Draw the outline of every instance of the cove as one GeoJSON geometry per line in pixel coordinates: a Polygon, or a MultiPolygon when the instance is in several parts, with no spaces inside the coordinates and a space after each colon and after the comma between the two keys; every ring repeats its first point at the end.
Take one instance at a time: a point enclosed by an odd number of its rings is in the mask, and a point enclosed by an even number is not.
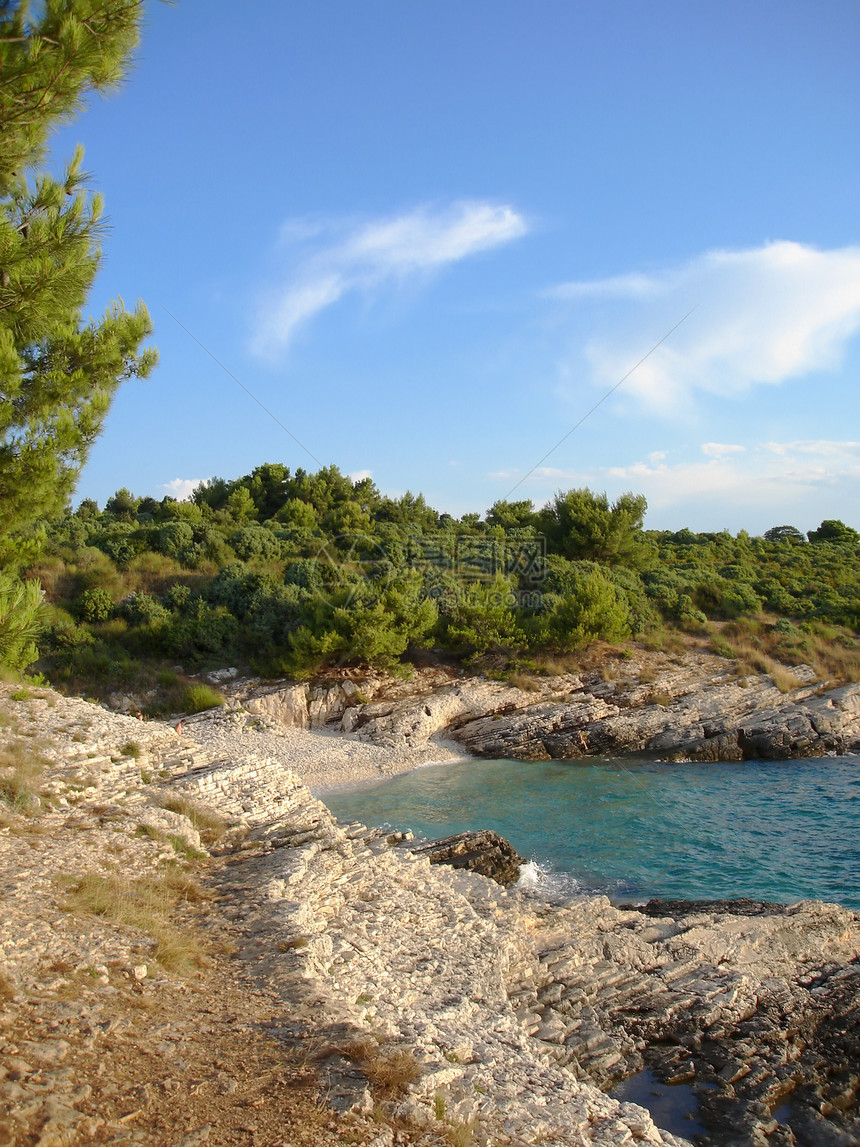
{"type": "Polygon", "coordinates": [[[673,899],[716,899],[746,897],[784,902],[815,898],[860,910],[860,758],[846,756],[808,760],[683,764],[624,758],[595,758],[541,762],[473,759],[422,768],[360,789],[325,793],[324,800],[338,819],[413,831],[417,836],[431,838],[478,828],[491,828],[506,837],[535,867],[539,887],[556,900],[588,893],[605,893],[614,902],[641,902],[655,896],[673,899]]]}

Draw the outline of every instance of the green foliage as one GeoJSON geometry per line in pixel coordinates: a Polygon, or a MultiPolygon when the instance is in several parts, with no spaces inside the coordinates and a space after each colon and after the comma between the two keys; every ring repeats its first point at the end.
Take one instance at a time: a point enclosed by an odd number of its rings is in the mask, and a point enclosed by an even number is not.
{"type": "Polygon", "coordinates": [[[36,642],[45,626],[45,613],[42,603],[42,592],[40,584],[35,580],[22,581],[8,572],[0,571],[0,664],[16,671],[22,671],[39,657],[36,642]]]}
{"type": "MultiPolygon", "coordinates": [[[[827,526],[828,537],[809,546],[792,527],[774,527],[764,539],[741,534],[643,531],[644,500],[627,494],[611,505],[605,496],[582,490],[557,495],[549,509],[535,512],[530,502],[497,502],[485,517],[437,515],[419,496],[384,499],[369,480],[353,483],[332,466],[311,474],[269,462],[241,479],[200,484],[192,502],[115,495],[103,514],[94,506],[51,520],[46,531],[50,552],[35,569],[55,604],[43,645],[50,669],[61,680],[113,683],[154,662],[150,681],[164,661],[197,667],[240,663],[263,675],[309,676],[338,666],[365,663],[396,672],[412,651],[431,643],[442,655],[521,661],[527,648],[538,663],[569,666],[571,654],[597,640],[615,642],[634,636],[670,649],[673,627],[702,633],[710,618],[743,625],[770,609],[778,657],[814,661],[833,677],[849,673],[853,649],[825,656],[827,626],[837,636],[860,623],[860,556],[847,530],[827,526]],[[108,601],[121,602],[104,621],[108,601]],[[64,608],[74,602],[79,623],[64,608]],[[817,626],[814,641],[804,627],[817,626]]],[[[172,696],[152,705],[179,706],[182,681],[158,686],[172,696]]]]}
{"type": "Polygon", "coordinates": [[[182,697],[182,710],[188,714],[192,714],[223,705],[225,699],[218,691],[205,684],[199,683],[187,686],[182,697]]]}
{"type": "Polygon", "coordinates": [[[641,543],[642,524],[647,506],[645,497],[625,492],[611,507],[605,494],[596,494],[586,488],[557,493],[550,505],[538,515],[538,524],[556,551],[571,559],[592,559],[611,564],[620,563],[636,565],[636,555],[641,543]]]}
{"type": "Polygon", "coordinates": [[[803,543],[806,539],[803,533],[795,527],[788,525],[782,525],[769,528],[763,535],[764,539],[768,541],[777,541],[798,542],[803,543]]]}
{"type": "Polygon", "coordinates": [[[824,520],[817,530],[808,531],[809,541],[813,543],[830,542],[845,543],[852,546],[857,546],[860,541],[860,533],[838,520],[824,520]]]}
{"type": "Polygon", "coordinates": [[[419,646],[426,644],[438,617],[433,601],[422,599],[420,577],[407,571],[392,584],[380,587],[366,581],[335,589],[329,594],[315,594],[307,599],[301,615],[303,622],[289,636],[290,655],[284,662],[295,676],[305,677],[328,666],[362,663],[381,668],[392,668],[410,645],[419,646]]]}
{"type": "Polygon", "coordinates": [[[596,640],[617,641],[630,636],[629,612],[623,593],[600,567],[585,562],[572,564],[568,590],[564,595],[552,598],[538,631],[542,643],[550,644],[563,652],[571,652],[584,647],[596,640]]]}
{"type": "Polygon", "coordinates": [[[137,40],[142,4],[137,0],[56,0],[32,17],[27,3],[4,4],[0,20],[0,133],[4,142],[0,159],[0,390],[5,400],[0,406],[0,565],[13,566],[32,559],[42,542],[38,519],[60,513],[105,417],[116,388],[129,376],[145,377],[155,364],[155,352],[139,349],[152,327],[143,305],[130,312],[114,303],[100,321],[84,321],[83,308],[100,263],[101,198],[87,193],[79,148],[59,179],[39,170],[48,134],[81,107],[89,91],[115,85],[137,40]]]}
{"type": "Polygon", "coordinates": [[[191,525],[186,521],[169,521],[158,529],[155,538],[155,544],[160,552],[171,558],[181,561],[192,545],[194,540],[194,531],[191,525]]]}
{"type": "Polygon", "coordinates": [[[109,618],[113,610],[113,600],[107,590],[100,586],[96,586],[85,590],[77,599],[75,604],[78,615],[83,621],[94,623],[105,621],[109,618]]]}
{"type": "Polygon", "coordinates": [[[248,526],[230,535],[229,542],[237,556],[244,561],[256,559],[273,559],[278,557],[280,552],[280,545],[277,538],[272,531],[260,526],[248,526]]]}
{"type": "Polygon", "coordinates": [[[142,593],[135,593],[119,605],[120,614],[128,621],[131,626],[156,626],[163,625],[170,620],[170,613],[157,599],[148,594],[142,593]]]}
{"type": "Polygon", "coordinates": [[[526,636],[518,623],[515,611],[516,599],[509,582],[501,577],[492,582],[463,586],[448,615],[445,636],[447,643],[456,650],[474,655],[483,653],[514,650],[526,644],[526,636]]]}

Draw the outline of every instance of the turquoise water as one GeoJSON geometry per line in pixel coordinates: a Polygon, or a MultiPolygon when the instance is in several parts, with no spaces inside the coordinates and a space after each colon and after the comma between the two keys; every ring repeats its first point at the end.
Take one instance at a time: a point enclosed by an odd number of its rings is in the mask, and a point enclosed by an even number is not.
{"type": "Polygon", "coordinates": [[[339,819],[406,830],[431,838],[477,828],[492,828],[504,836],[544,874],[538,882],[554,897],[601,891],[615,901],[642,901],[652,897],[695,899],[748,897],[786,902],[814,897],[860,910],[860,758],[843,757],[817,760],[704,764],[674,764],[624,759],[594,758],[584,761],[533,762],[474,760],[431,766],[364,788],[325,795],[325,801],[339,819]]]}

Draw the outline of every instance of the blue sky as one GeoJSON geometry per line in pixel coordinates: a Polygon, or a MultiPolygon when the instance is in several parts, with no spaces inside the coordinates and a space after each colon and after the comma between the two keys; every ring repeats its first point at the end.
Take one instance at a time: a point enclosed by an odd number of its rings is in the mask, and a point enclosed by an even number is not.
{"type": "Polygon", "coordinates": [[[854,0],[675,3],[478,0],[424,4],[259,0],[247,9],[222,0],[182,0],[176,7],[152,3],[136,67],[119,93],[99,101],[55,139],[58,160],[80,141],[112,224],[91,307],[142,297],[152,312],[162,362],[152,379],[122,387],[75,495],[104,500],[121,485],[143,494],[185,493],[200,478],[240,476],[266,460],[367,474],[387,493],[421,492],[439,509],[462,515],[510,495],[542,503],[558,489],[586,485],[615,497],[627,488],[647,495],[651,527],[760,531],[785,522],[807,529],[832,516],[860,528],[860,160],[856,144],[860,114],[860,6],[854,0]],[[543,456],[683,317],[681,325],[548,458],[543,456]],[[167,313],[171,312],[304,445],[303,451],[167,313]]]}

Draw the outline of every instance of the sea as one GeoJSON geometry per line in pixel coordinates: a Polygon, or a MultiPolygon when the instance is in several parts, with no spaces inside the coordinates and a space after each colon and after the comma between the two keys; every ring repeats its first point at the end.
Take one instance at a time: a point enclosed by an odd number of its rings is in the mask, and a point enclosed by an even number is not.
{"type": "Polygon", "coordinates": [[[411,832],[429,840],[480,828],[493,829],[509,840],[527,861],[520,881],[559,903],[584,894],[603,893],[614,903],[643,903],[650,899],[732,899],[742,897],[788,903],[813,898],[860,910],[860,757],[840,756],[827,758],[731,763],[667,763],[656,760],[604,757],[543,762],[473,759],[426,766],[382,782],[322,795],[339,820],[411,832]]]}

